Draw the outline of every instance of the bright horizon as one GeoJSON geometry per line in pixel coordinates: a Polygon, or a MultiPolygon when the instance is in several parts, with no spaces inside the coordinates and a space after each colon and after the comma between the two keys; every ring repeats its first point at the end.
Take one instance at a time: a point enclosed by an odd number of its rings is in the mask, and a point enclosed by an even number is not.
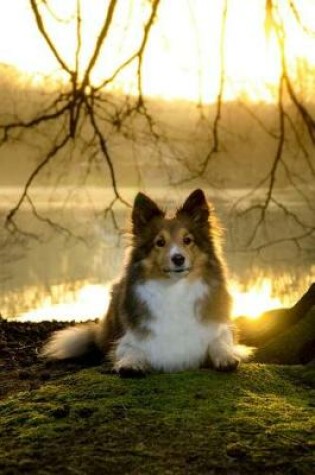
{"type": "MultiPolygon", "coordinates": [[[[171,100],[178,99],[207,102],[214,102],[218,94],[220,75],[220,62],[219,47],[224,0],[212,2],[181,0],[162,1],[152,30],[143,64],[143,90],[145,95],[171,100]]],[[[242,97],[255,102],[271,102],[275,99],[280,72],[280,57],[274,33],[266,38],[264,17],[265,0],[229,0],[224,49],[224,65],[225,71],[224,100],[233,100],[242,97]]],[[[28,2],[16,0],[7,2],[0,15],[0,63],[8,64],[29,75],[35,75],[34,83],[43,84],[42,74],[64,81],[66,76],[57,72],[58,64],[38,31],[28,2]]],[[[110,34],[91,76],[94,85],[99,84],[136,50],[140,40],[139,24],[143,25],[149,13],[140,1],[130,2],[119,2],[110,34]]],[[[308,35],[297,25],[286,0],[278,0],[279,7],[288,32],[286,53],[291,75],[305,91],[304,79],[300,69],[315,67],[315,46],[314,36],[308,35]]],[[[48,30],[63,59],[70,67],[74,66],[76,43],[75,1],[50,0],[50,4],[55,14],[64,20],[58,23],[47,11],[43,18],[48,30]]],[[[82,72],[87,63],[105,17],[104,2],[81,0],[82,32],[82,49],[79,64],[82,72]]],[[[136,92],[133,64],[121,74],[114,89],[132,94],[136,92]]],[[[304,24],[315,16],[315,2],[308,0],[300,0],[297,5],[304,24]]]]}
{"type": "MultiPolygon", "coordinates": [[[[78,282],[70,291],[65,284],[53,285],[49,288],[51,293],[47,295],[43,295],[41,299],[37,296],[34,308],[21,312],[18,316],[19,321],[32,321],[32,322],[56,319],[60,321],[86,321],[92,319],[105,317],[110,301],[110,292],[111,284],[107,282],[106,284],[92,284],[88,282],[78,282]]],[[[240,316],[246,316],[252,319],[256,319],[264,312],[277,308],[289,307],[293,304],[294,300],[291,295],[290,297],[283,295],[276,297],[274,294],[274,284],[271,277],[264,277],[253,282],[247,289],[243,289],[240,283],[233,280],[229,283],[231,296],[233,300],[232,315],[233,319],[240,316]]],[[[33,294],[37,295],[37,291],[36,287],[30,287],[25,289],[21,300],[34,302],[33,294]]]]}

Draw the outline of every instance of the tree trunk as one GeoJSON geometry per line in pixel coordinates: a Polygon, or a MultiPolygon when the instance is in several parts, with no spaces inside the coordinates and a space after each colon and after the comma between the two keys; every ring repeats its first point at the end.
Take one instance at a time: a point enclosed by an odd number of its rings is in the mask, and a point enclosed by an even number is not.
{"type": "Polygon", "coordinates": [[[254,357],[255,361],[267,363],[292,364],[307,363],[315,358],[315,310],[310,310],[315,304],[315,284],[313,283],[308,290],[296,304],[290,308],[278,309],[263,313],[261,316],[254,320],[244,316],[240,317],[235,321],[239,332],[239,339],[241,343],[257,348],[254,357]]]}

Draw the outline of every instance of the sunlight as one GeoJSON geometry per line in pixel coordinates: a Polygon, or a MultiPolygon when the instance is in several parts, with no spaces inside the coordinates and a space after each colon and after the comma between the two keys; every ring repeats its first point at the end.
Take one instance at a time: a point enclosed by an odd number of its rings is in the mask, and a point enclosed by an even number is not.
{"type": "Polygon", "coordinates": [[[37,322],[47,320],[69,321],[74,320],[79,322],[103,317],[107,310],[109,302],[109,287],[104,285],[86,284],[74,292],[64,292],[61,303],[52,303],[52,297],[47,297],[39,304],[38,308],[22,313],[17,319],[23,322],[28,321],[37,322]]]}
{"type": "MultiPolygon", "coordinates": [[[[213,102],[217,98],[220,75],[220,60],[219,47],[223,0],[215,2],[171,0],[173,2],[161,2],[158,17],[151,32],[143,64],[143,91],[146,95],[171,99],[183,99],[196,101],[213,102]]],[[[271,102],[274,98],[280,73],[279,52],[273,35],[266,41],[265,30],[265,2],[248,0],[229,0],[224,47],[224,62],[225,76],[224,99],[229,101],[244,96],[247,100],[271,102]]],[[[65,73],[60,73],[57,62],[43,41],[34,23],[33,15],[27,2],[5,2],[0,11],[0,62],[9,64],[28,74],[37,74],[36,84],[40,83],[40,74],[44,75],[41,80],[47,86],[47,75],[58,80],[67,78],[65,73]]],[[[141,2],[118,2],[114,18],[114,26],[111,30],[91,76],[92,83],[96,85],[112,74],[116,68],[136,51],[141,40],[142,29],[148,14],[148,5],[141,2]]],[[[45,24],[59,52],[70,68],[75,67],[76,33],[76,1],[50,0],[51,9],[47,10],[43,1],[40,8],[45,24]],[[52,13],[63,21],[56,20],[52,13]]],[[[299,27],[286,1],[277,0],[288,35],[287,59],[293,75],[297,75],[297,60],[303,60],[306,68],[315,65],[315,54],[314,39],[299,27]]],[[[82,46],[79,63],[81,76],[88,63],[105,16],[104,2],[92,2],[81,0],[82,29],[82,46]]],[[[135,77],[135,63],[118,75],[114,89],[133,94],[137,93],[137,81],[135,77]]],[[[315,15],[315,2],[304,0],[299,3],[299,12],[305,24],[315,15]]]]}
{"type": "MultiPolygon", "coordinates": [[[[97,318],[102,318],[106,313],[109,304],[110,294],[110,285],[81,283],[83,284],[74,290],[62,290],[62,284],[52,289],[52,295],[44,298],[38,299],[35,309],[21,313],[17,318],[20,321],[28,321],[37,322],[47,320],[69,321],[74,320],[79,322],[97,318]],[[62,293],[57,304],[57,293],[62,293]]],[[[233,298],[233,309],[232,314],[233,318],[243,315],[253,318],[257,318],[260,314],[268,310],[285,306],[288,303],[282,298],[273,296],[272,279],[265,277],[254,282],[247,290],[243,290],[240,284],[236,282],[232,282],[230,286],[230,291],[233,298]]]]}
{"type": "Polygon", "coordinates": [[[265,278],[257,280],[245,292],[237,282],[233,282],[229,288],[233,298],[233,305],[232,314],[233,318],[240,316],[247,316],[254,319],[258,317],[262,313],[271,309],[280,308],[285,306],[283,300],[278,297],[273,296],[272,280],[269,278],[265,278]]]}

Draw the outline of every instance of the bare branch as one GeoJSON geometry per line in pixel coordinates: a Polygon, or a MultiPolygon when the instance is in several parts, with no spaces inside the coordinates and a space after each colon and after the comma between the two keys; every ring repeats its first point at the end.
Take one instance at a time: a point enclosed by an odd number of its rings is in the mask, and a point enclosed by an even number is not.
{"type": "Polygon", "coordinates": [[[314,234],[315,234],[315,229],[313,228],[301,233],[294,236],[290,236],[285,238],[274,239],[263,243],[263,244],[251,247],[250,252],[260,252],[275,245],[293,242],[298,250],[301,250],[300,240],[301,241],[310,237],[314,234]]]}
{"type": "Polygon", "coordinates": [[[32,10],[34,14],[37,26],[41,34],[44,38],[51,51],[58,62],[61,66],[63,70],[67,72],[72,76],[73,72],[67,65],[60,55],[51,39],[50,38],[44,26],[44,24],[37,5],[36,0],[29,0],[31,5],[32,10]]]}
{"type": "Polygon", "coordinates": [[[133,61],[138,60],[137,74],[138,78],[138,91],[140,96],[142,96],[141,92],[142,90],[141,81],[141,73],[143,57],[147,43],[149,38],[149,34],[153,25],[158,9],[161,0],[153,0],[151,12],[147,21],[144,27],[144,32],[143,37],[138,49],[132,55],[119,65],[117,69],[113,72],[111,76],[103,81],[96,89],[99,90],[105,87],[115,79],[121,71],[131,64],[133,61]]]}
{"type": "Polygon", "coordinates": [[[145,50],[153,23],[156,16],[158,7],[160,3],[160,0],[152,0],[152,7],[150,15],[146,24],[145,24],[142,42],[139,49],[137,54],[138,60],[138,71],[137,69],[138,84],[139,104],[143,106],[142,89],[142,67],[144,54],[145,50]]]}
{"type": "Polygon", "coordinates": [[[297,22],[301,27],[303,30],[307,35],[315,37],[315,30],[313,30],[307,26],[302,22],[301,16],[293,0],[289,0],[289,5],[292,12],[297,22]]]}
{"type": "Polygon", "coordinates": [[[218,153],[219,149],[219,126],[221,118],[223,96],[224,92],[225,78],[225,46],[226,24],[228,8],[228,2],[229,1],[225,0],[223,8],[221,24],[220,41],[219,48],[220,46],[220,61],[219,84],[219,89],[216,102],[216,111],[212,129],[212,138],[213,142],[212,147],[202,163],[198,172],[201,177],[204,174],[207,168],[210,161],[214,154],[218,153]]]}
{"type": "MultiPolygon", "coordinates": [[[[307,150],[301,140],[294,124],[288,112],[284,108],[284,87],[306,126],[309,136],[314,144],[315,138],[315,122],[307,108],[301,102],[298,98],[293,87],[290,79],[286,62],[285,47],[285,33],[283,24],[278,24],[274,16],[274,5],[272,0],[266,0],[266,30],[268,35],[271,29],[275,31],[281,58],[281,76],[279,81],[278,98],[279,134],[277,140],[277,149],[268,175],[261,181],[260,186],[268,181],[268,186],[265,198],[262,204],[249,207],[245,212],[255,211],[259,211],[259,217],[247,243],[247,246],[252,246],[260,227],[265,221],[268,209],[271,202],[283,211],[289,217],[293,218],[297,224],[308,232],[309,231],[313,232],[314,228],[304,223],[284,205],[278,202],[274,197],[274,191],[279,164],[282,164],[285,169],[287,176],[292,177],[283,157],[283,150],[286,136],[285,123],[286,118],[290,124],[293,132],[312,174],[314,170],[307,150]]],[[[298,236],[295,238],[289,238],[294,242],[303,238],[298,236]]],[[[255,247],[256,250],[261,247],[255,247]]]]}
{"type": "Polygon", "coordinates": [[[285,113],[285,116],[290,125],[295,137],[295,138],[300,150],[301,150],[307,164],[311,173],[311,174],[315,176],[315,170],[314,166],[311,161],[309,153],[305,145],[303,140],[300,136],[299,134],[295,123],[291,117],[288,113],[285,113]]]}
{"type": "Polygon", "coordinates": [[[261,128],[265,133],[274,139],[276,139],[277,141],[278,137],[277,134],[272,131],[268,129],[264,122],[255,114],[247,104],[242,101],[239,102],[240,105],[248,114],[261,128]]]}
{"type": "Polygon", "coordinates": [[[261,225],[265,220],[266,215],[272,196],[275,184],[278,167],[282,156],[285,136],[285,119],[283,101],[283,89],[284,77],[282,76],[279,84],[278,101],[279,130],[279,137],[276,151],[270,171],[268,174],[267,178],[269,182],[265,199],[262,205],[260,205],[260,214],[259,218],[249,239],[248,240],[247,245],[250,246],[253,242],[261,225]]]}
{"type": "MultiPolygon", "coordinates": [[[[121,194],[116,167],[116,157],[112,151],[112,138],[116,133],[130,144],[144,145],[154,152],[170,183],[172,182],[171,170],[178,164],[186,169],[187,174],[182,181],[182,173],[177,173],[181,184],[200,178],[205,179],[212,158],[221,151],[223,134],[245,138],[224,127],[223,118],[224,97],[226,77],[225,41],[228,25],[228,0],[222,2],[220,37],[218,47],[220,58],[217,94],[215,104],[211,106],[211,122],[202,140],[205,144],[209,143],[207,150],[195,163],[193,159],[200,149],[191,147],[178,146],[167,128],[154,113],[154,107],[144,95],[143,84],[143,67],[153,27],[162,0],[149,0],[144,22],[137,26],[141,31],[141,37],[126,59],[115,64],[108,77],[103,78],[96,88],[91,82],[92,73],[102,57],[102,48],[107,47],[108,39],[115,25],[118,6],[117,0],[108,0],[104,9],[104,19],[85,68],[81,63],[84,38],[82,24],[84,20],[81,0],[76,0],[71,22],[75,29],[76,50],[68,64],[50,32],[48,22],[51,18],[66,25],[69,20],[60,18],[50,7],[48,0],[29,0],[37,27],[50,52],[67,75],[66,93],[60,93],[51,105],[42,105],[40,113],[26,120],[13,113],[10,120],[0,125],[0,144],[22,138],[25,143],[33,141],[32,147],[40,146],[41,142],[34,139],[36,133],[49,137],[51,133],[50,124],[56,131],[62,122],[63,127],[27,180],[23,191],[16,205],[7,215],[6,225],[16,226],[14,219],[25,201],[36,218],[65,234],[62,226],[41,215],[36,208],[36,202],[32,200],[31,188],[35,179],[55,156],[63,150],[68,150],[67,144],[73,137],[73,146],[56,180],[56,187],[75,153],[84,154],[86,168],[78,180],[82,185],[99,163],[98,157],[102,157],[106,166],[114,198],[107,208],[107,215],[111,217],[114,227],[118,228],[118,223],[114,214],[115,206],[118,202],[130,206],[121,194]],[[119,96],[109,91],[122,71],[134,65],[135,96],[119,96]]],[[[291,147],[291,138],[297,147],[295,158],[300,158],[299,151],[303,154],[302,160],[309,175],[315,176],[313,157],[309,150],[309,143],[315,144],[315,122],[310,105],[305,101],[294,81],[286,53],[287,41],[284,18],[281,18],[281,6],[274,0],[265,0],[266,10],[266,29],[275,33],[281,60],[281,75],[278,86],[278,101],[276,105],[277,127],[276,132],[256,110],[245,103],[240,104],[246,112],[273,141],[274,153],[268,160],[268,171],[248,193],[234,203],[233,210],[248,198],[258,196],[262,199],[238,213],[238,217],[255,211],[255,226],[248,243],[254,250],[259,229],[268,222],[268,211],[271,206],[276,207],[305,232],[311,231],[312,226],[297,215],[276,196],[279,170],[312,210],[311,193],[303,191],[302,177],[284,153],[286,144],[291,147]],[[301,132],[296,123],[296,116],[302,125],[301,132]]],[[[296,20],[307,34],[311,33],[304,24],[294,0],[289,0],[289,7],[296,20]]],[[[304,239],[302,232],[291,239],[304,239]]],[[[218,183],[214,181],[210,184],[215,187],[218,183]]]]}
{"type": "Polygon", "coordinates": [[[290,184],[296,191],[307,205],[310,210],[315,211],[315,208],[313,204],[309,198],[305,193],[297,184],[293,179],[293,175],[289,169],[286,163],[282,160],[281,163],[285,171],[288,180],[290,184]]]}
{"type": "Polygon", "coordinates": [[[32,119],[28,121],[19,121],[13,122],[6,124],[0,124],[0,128],[3,132],[3,136],[0,141],[0,145],[1,145],[8,140],[10,131],[16,129],[30,129],[35,126],[37,126],[44,122],[46,122],[57,119],[57,118],[62,116],[69,108],[69,104],[67,102],[62,108],[54,112],[47,114],[41,115],[32,119]]]}
{"type": "Polygon", "coordinates": [[[81,25],[82,21],[81,14],[81,1],[77,0],[76,22],[76,26],[77,44],[75,56],[76,56],[75,61],[75,69],[78,77],[79,74],[80,68],[80,56],[82,44],[81,31],[81,25]]]}
{"type": "Polygon", "coordinates": [[[311,230],[311,229],[315,230],[315,226],[312,226],[301,220],[299,216],[291,211],[283,204],[273,197],[272,196],[271,200],[286,216],[287,217],[292,218],[295,222],[297,224],[302,228],[311,230]]]}
{"type": "Polygon", "coordinates": [[[309,134],[310,138],[315,145],[315,121],[307,109],[301,102],[298,98],[295,92],[290,79],[288,75],[285,66],[284,75],[284,79],[286,83],[287,89],[292,100],[300,114],[307,127],[309,134]]]}
{"type": "Polygon", "coordinates": [[[17,203],[10,211],[6,216],[5,225],[7,226],[14,221],[13,219],[17,212],[20,208],[24,201],[28,193],[28,191],[34,180],[45,166],[49,163],[66,144],[70,140],[70,135],[66,135],[60,142],[55,144],[55,145],[45,157],[35,168],[30,175],[26,182],[22,193],[17,203]]]}
{"type": "Polygon", "coordinates": [[[58,232],[63,234],[68,238],[73,238],[82,242],[85,244],[88,242],[81,236],[74,235],[69,229],[59,224],[47,217],[42,216],[38,211],[33,201],[30,196],[26,192],[25,198],[30,205],[31,207],[32,212],[34,215],[38,220],[47,224],[52,228],[58,232]]]}
{"type": "Polygon", "coordinates": [[[93,107],[89,103],[87,99],[85,102],[90,121],[92,126],[99,141],[100,147],[107,163],[110,174],[111,182],[115,196],[118,200],[130,208],[130,205],[120,194],[117,183],[116,178],[114,167],[108,149],[106,140],[103,135],[98,125],[95,117],[95,113],[93,107]]]}
{"type": "Polygon", "coordinates": [[[67,18],[61,17],[56,14],[53,10],[53,9],[49,3],[49,0],[41,0],[41,1],[45,6],[47,10],[53,19],[54,18],[57,22],[61,23],[68,24],[73,20],[73,15],[71,15],[67,18]]]}
{"type": "Polygon", "coordinates": [[[105,21],[96,43],[95,48],[85,72],[82,82],[82,90],[89,82],[89,77],[92,70],[98,58],[101,48],[109,30],[112,21],[116,6],[118,0],[111,0],[108,7],[105,21]]]}
{"type": "MultiPolygon", "coordinates": [[[[311,115],[307,108],[299,99],[294,89],[291,81],[289,76],[286,57],[285,38],[285,30],[283,24],[283,20],[280,25],[276,24],[275,19],[273,25],[276,35],[281,56],[282,70],[282,76],[285,82],[287,90],[292,101],[296,107],[306,126],[310,137],[313,143],[315,143],[315,121],[311,115]]],[[[295,8],[292,0],[290,3],[291,8],[295,8]]]]}

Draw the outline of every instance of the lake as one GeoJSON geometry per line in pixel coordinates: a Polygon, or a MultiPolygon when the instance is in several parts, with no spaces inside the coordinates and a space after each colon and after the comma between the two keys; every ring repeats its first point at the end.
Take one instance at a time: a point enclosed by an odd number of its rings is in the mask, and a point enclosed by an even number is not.
{"type": "MultiPolygon", "coordinates": [[[[72,319],[82,320],[99,317],[104,313],[108,302],[108,291],[111,281],[118,276],[122,268],[123,255],[127,240],[122,234],[117,232],[110,214],[105,217],[104,208],[111,199],[111,191],[97,187],[48,189],[43,186],[32,189],[32,195],[39,217],[35,216],[29,208],[23,208],[18,218],[18,226],[26,233],[35,233],[40,239],[28,238],[18,234],[4,246],[5,233],[0,254],[0,314],[6,318],[39,319],[45,318],[72,319]],[[43,221],[43,217],[56,224],[54,228],[43,221]]],[[[292,304],[315,279],[315,245],[312,237],[303,241],[301,250],[293,242],[286,239],[298,233],[299,228],[295,220],[278,207],[272,206],[265,225],[260,229],[256,246],[272,240],[282,241],[253,253],[246,244],[258,217],[251,213],[239,218],[232,208],[233,203],[248,191],[243,189],[213,190],[207,188],[207,193],[213,203],[224,228],[224,250],[229,269],[229,279],[232,293],[235,299],[235,313],[250,312],[256,314],[267,308],[292,304]]],[[[284,203],[304,222],[314,225],[315,216],[288,188],[277,191],[277,199],[284,203]]],[[[148,194],[166,206],[177,205],[193,189],[164,189],[154,188],[148,194]]],[[[14,205],[20,190],[15,187],[1,187],[0,192],[0,218],[2,223],[8,209],[14,205]]],[[[122,230],[127,229],[129,210],[119,203],[114,210],[114,219],[122,230]]],[[[242,209],[260,202],[264,196],[257,193],[240,204],[242,209]]],[[[131,202],[136,191],[131,188],[125,188],[120,191],[126,199],[131,202]]],[[[307,194],[315,198],[315,187],[307,194]]]]}

